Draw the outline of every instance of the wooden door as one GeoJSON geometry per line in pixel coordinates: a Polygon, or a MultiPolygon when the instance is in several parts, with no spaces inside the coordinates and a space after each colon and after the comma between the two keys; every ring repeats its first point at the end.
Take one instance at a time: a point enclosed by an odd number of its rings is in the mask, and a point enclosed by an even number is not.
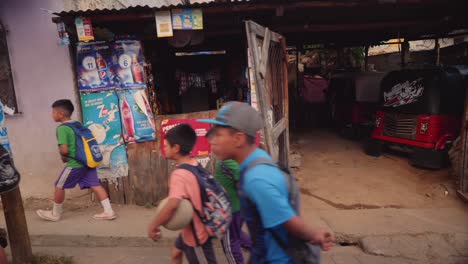
{"type": "Polygon", "coordinates": [[[251,68],[254,73],[250,76],[254,79],[255,87],[250,87],[256,91],[258,110],[261,112],[264,124],[263,139],[266,149],[271,155],[275,159],[288,166],[289,162],[289,123],[288,108],[289,110],[287,63],[286,42],[284,37],[252,21],[246,21],[245,23],[248,42],[248,50],[251,61],[251,68]]]}

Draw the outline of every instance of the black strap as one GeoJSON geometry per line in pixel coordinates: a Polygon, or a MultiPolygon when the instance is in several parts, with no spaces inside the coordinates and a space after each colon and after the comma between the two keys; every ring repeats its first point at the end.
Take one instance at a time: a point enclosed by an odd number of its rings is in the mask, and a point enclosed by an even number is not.
{"type": "Polygon", "coordinates": [[[191,222],[190,222],[193,235],[197,246],[201,246],[201,244],[198,238],[198,236],[195,228],[194,221],[193,219],[191,222]]]}
{"type": "Polygon", "coordinates": [[[285,251],[287,251],[288,247],[286,243],[284,241],[276,231],[272,229],[267,229],[272,235],[275,240],[281,248],[285,251]]]}

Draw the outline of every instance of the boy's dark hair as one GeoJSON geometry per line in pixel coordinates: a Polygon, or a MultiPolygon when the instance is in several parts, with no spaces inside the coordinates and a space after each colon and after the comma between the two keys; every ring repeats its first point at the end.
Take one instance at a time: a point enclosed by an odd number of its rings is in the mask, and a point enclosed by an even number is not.
{"type": "Polygon", "coordinates": [[[59,108],[62,110],[70,117],[74,111],[74,107],[72,102],[70,100],[66,99],[56,100],[52,105],[52,108],[59,108]]]}
{"type": "Polygon", "coordinates": [[[186,124],[181,124],[169,130],[166,135],[165,138],[171,146],[178,145],[180,146],[180,154],[184,156],[188,156],[192,150],[197,140],[197,136],[194,130],[190,125],[186,124]]]}

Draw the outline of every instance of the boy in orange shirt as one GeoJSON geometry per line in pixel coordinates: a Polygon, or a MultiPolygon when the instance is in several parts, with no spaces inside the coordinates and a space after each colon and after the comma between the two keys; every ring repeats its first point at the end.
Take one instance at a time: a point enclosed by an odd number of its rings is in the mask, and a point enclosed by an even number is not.
{"type": "MultiPolygon", "coordinates": [[[[159,240],[161,236],[160,226],[165,224],[172,218],[182,199],[186,199],[190,201],[195,210],[202,211],[202,203],[199,184],[195,175],[189,171],[184,169],[177,168],[170,174],[168,203],[165,206],[151,223],[148,232],[148,236],[155,241],[159,240]]],[[[193,223],[186,226],[182,231],[176,242],[175,247],[172,252],[172,263],[182,263],[182,251],[190,264],[205,263],[217,263],[212,243],[208,233],[202,221],[194,211],[193,216],[193,223]]],[[[191,126],[187,124],[181,124],[168,131],[165,137],[164,144],[164,149],[167,159],[174,160],[178,166],[185,164],[194,166],[198,166],[198,162],[193,158],[189,156],[195,144],[197,137],[195,132],[191,126]]]]}

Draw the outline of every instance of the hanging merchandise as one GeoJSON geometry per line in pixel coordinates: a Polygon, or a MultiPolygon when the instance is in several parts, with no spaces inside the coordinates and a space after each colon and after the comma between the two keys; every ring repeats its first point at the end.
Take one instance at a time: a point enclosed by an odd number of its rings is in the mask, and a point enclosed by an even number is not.
{"type": "MultiPolygon", "coordinates": [[[[165,135],[168,131],[178,125],[183,124],[188,124],[195,130],[197,137],[196,143],[191,153],[191,156],[194,157],[209,156],[211,153],[211,148],[206,135],[210,128],[210,124],[198,122],[196,119],[167,119],[162,121],[161,126],[161,142],[164,142],[165,135]]],[[[163,145],[161,143],[161,150],[164,156],[165,156],[163,145]]]]}
{"type": "Polygon", "coordinates": [[[192,11],[192,15],[193,29],[196,30],[202,30],[203,28],[203,17],[202,10],[200,9],[193,9],[192,11]]]}
{"type": "Polygon", "coordinates": [[[12,155],[12,153],[10,145],[8,138],[8,132],[6,127],[4,123],[5,117],[5,113],[4,109],[6,108],[2,103],[0,100],[0,145],[4,147],[10,154],[11,157],[12,155]]]}
{"type": "Polygon", "coordinates": [[[59,39],[58,44],[61,45],[70,45],[70,41],[69,36],[66,30],[65,24],[63,22],[59,22],[58,24],[57,22],[57,30],[59,35],[59,39]]]}
{"type": "Polygon", "coordinates": [[[118,106],[118,98],[114,91],[96,93],[84,93],[80,94],[83,114],[83,124],[90,129],[100,147],[103,157],[103,162],[98,168],[98,175],[100,179],[127,176],[128,174],[128,165],[126,153],[124,157],[120,154],[120,149],[123,147],[125,153],[125,147],[123,144],[121,119],[120,114],[120,110],[118,106]]]}
{"type": "Polygon", "coordinates": [[[106,90],[114,88],[114,74],[112,70],[112,55],[110,47],[104,42],[93,42],[91,43],[78,43],[77,48],[77,77],[80,91],[93,91],[106,90]]]}
{"type": "Polygon", "coordinates": [[[144,63],[144,57],[142,53],[142,49],[141,42],[137,40],[124,39],[115,41],[113,48],[114,54],[113,59],[114,63],[113,63],[117,77],[115,81],[117,86],[123,89],[134,89],[145,88],[144,63]]]}
{"type": "Polygon", "coordinates": [[[136,90],[126,90],[118,91],[120,109],[122,114],[121,117],[123,125],[124,138],[126,142],[142,142],[156,139],[154,117],[146,93],[145,89],[140,89],[136,90]]]}
{"type": "Polygon", "coordinates": [[[155,85],[151,62],[147,61],[144,68],[145,69],[145,73],[147,77],[146,80],[146,84],[148,95],[148,100],[150,104],[153,115],[156,116],[161,114],[161,106],[159,101],[160,97],[155,95],[157,94],[155,85]]]}
{"type": "Polygon", "coordinates": [[[94,35],[92,25],[90,18],[84,17],[79,17],[75,19],[75,23],[78,37],[79,41],[83,41],[86,42],[94,40],[94,35]]]}
{"type": "Polygon", "coordinates": [[[156,26],[157,32],[157,37],[160,38],[167,37],[171,37],[173,36],[173,32],[171,19],[171,15],[170,11],[159,11],[155,13],[156,26]]]}
{"type": "Polygon", "coordinates": [[[175,9],[173,10],[172,11],[172,25],[174,30],[199,30],[203,29],[203,19],[202,10],[200,9],[175,9]]]}
{"type": "Polygon", "coordinates": [[[258,111],[259,109],[257,98],[257,94],[254,68],[253,67],[253,58],[250,49],[248,49],[248,76],[250,92],[250,100],[249,100],[252,107],[258,111]]]}

